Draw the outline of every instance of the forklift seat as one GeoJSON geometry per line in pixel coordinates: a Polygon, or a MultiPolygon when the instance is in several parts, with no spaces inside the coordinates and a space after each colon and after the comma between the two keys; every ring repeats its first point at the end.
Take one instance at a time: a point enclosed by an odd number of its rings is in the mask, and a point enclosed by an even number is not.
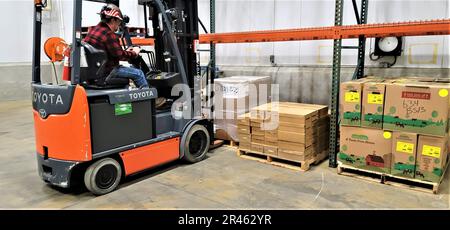
{"type": "Polygon", "coordinates": [[[113,78],[109,76],[105,76],[104,71],[104,66],[107,60],[107,54],[104,50],[98,49],[94,47],[88,43],[82,41],[82,46],[84,50],[86,63],[86,67],[80,67],[80,77],[81,82],[84,82],[87,87],[92,88],[98,88],[102,89],[113,88],[122,88],[126,87],[129,83],[129,79],[119,78],[113,78]]]}

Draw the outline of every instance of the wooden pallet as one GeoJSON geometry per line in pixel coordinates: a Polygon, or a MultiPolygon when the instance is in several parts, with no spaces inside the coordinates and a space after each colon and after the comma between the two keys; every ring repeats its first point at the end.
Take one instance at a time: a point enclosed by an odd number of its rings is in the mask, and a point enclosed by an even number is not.
{"type": "MultiPolygon", "coordinates": [[[[347,165],[345,165],[338,161],[337,174],[360,179],[367,181],[384,184],[396,187],[399,187],[417,191],[425,192],[430,193],[437,194],[440,186],[445,174],[442,176],[439,182],[430,182],[412,178],[406,178],[389,174],[362,169],[357,168],[347,165]]],[[[447,162],[444,172],[445,172],[448,166],[447,162]]]]}
{"type": "Polygon", "coordinates": [[[249,150],[241,149],[237,149],[237,155],[242,158],[256,161],[276,166],[298,171],[305,171],[309,170],[311,165],[315,164],[316,160],[314,158],[309,160],[303,161],[294,161],[286,159],[282,159],[282,158],[276,156],[272,156],[259,152],[257,152],[249,150]]]}
{"type": "Polygon", "coordinates": [[[236,142],[232,140],[224,140],[224,144],[229,146],[232,147],[239,147],[239,142],[236,142]]]}

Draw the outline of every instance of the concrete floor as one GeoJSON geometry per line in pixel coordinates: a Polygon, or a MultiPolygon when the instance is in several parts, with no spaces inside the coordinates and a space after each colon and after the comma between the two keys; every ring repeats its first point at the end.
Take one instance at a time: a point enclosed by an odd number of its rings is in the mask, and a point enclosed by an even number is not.
{"type": "Polygon", "coordinates": [[[206,160],[193,165],[188,165],[177,162],[154,169],[126,179],[117,191],[97,198],[84,190],[67,191],[50,187],[41,181],[37,174],[35,154],[33,123],[30,102],[26,101],[0,102],[0,209],[7,209],[397,209],[448,209],[450,205],[449,200],[449,178],[448,171],[439,195],[430,194],[377,184],[337,175],[335,169],[328,168],[328,162],[324,162],[320,165],[307,172],[300,172],[242,159],[236,156],[235,150],[229,147],[222,147],[211,152],[206,160]]]}

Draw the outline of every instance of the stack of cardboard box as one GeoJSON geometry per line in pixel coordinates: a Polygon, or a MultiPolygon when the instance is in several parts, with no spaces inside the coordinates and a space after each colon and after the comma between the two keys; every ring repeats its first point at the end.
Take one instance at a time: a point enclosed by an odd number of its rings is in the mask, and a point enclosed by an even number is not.
{"type": "Polygon", "coordinates": [[[232,77],[222,78],[216,79],[214,84],[215,94],[214,98],[215,114],[214,120],[215,122],[215,131],[217,139],[228,140],[239,142],[237,124],[237,117],[248,112],[252,107],[270,102],[271,76],[234,76],[232,77]]]}
{"type": "Polygon", "coordinates": [[[240,142],[240,148],[247,150],[250,150],[251,148],[251,135],[250,118],[249,113],[248,113],[238,116],[237,125],[238,135],[240,142]]]}
{"type": "MultiPolygon", "coordinates": [[[[269,156],[291,161],[300,162],[310,160],[328,149],[329,123],[328,106],[281,102],[269,103],[253,108],[248,116],[250,117],[250,149],[246,149],[249,145],[240,143],[240,149],[263,154],[269,156]]],[[[239,133],[241,139],[245,137],[244,133],[239,133]]],[[[243,120],[243,115],[240,120],[243,120]]]]}
{"type": "Polygon", "coordinates": [[[254,114],[250,113],[250,117],[251,137],[251,150],[257,152],[264,152],[265,137],[264,129],[263,131],[262,125],[264,121],[264,117],[258,115],[254,116],[254,114]]]}
{"type": "Polygon", "coordinates": [[[403,78],[388,80],[371,78],[341,83],[340,111],[341,127],[340,152],[337,159],[342,163],[369,170],[378,171],[397,176],[419,179],[434,182],[439,182],[443,174],[448,160],[447,156],[449,143],[448,126],[450,106],[450,98],[448,94],[450,87],[448,80],[438,79],[410,78],[403,78]]]}

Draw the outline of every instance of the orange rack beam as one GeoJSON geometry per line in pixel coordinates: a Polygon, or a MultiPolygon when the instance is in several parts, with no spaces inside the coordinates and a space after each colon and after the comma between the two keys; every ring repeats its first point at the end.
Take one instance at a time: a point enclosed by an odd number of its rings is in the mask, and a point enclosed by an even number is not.
{"type": "Polygon", "coordinates": [[[422,21],[412,22],[387,23],[379,24],[352,25],[346,26],[320,27],[313,28],[291,29],[280,30],[260,31],[245,32],[225,33],[205,34],[200,36],[200,43],[238,43],[261,42],[293,41],[306,40],[317,40],[357,38],[362,35],[368,37],[410,36],[433,35],[446,35],[450,34],[450,19],[445,19],[441,20],[422,21]]]}
{"type": "Polygon", "coordinates": [[[154,46],[154,39],[152,38],[142,38],[132,37],[131,40],[133,45],[148,46],[154,46]]]}
{"type": "Polygon", "coordinates": [[[393,23],[373,24],[368,24],[363,26],[359,25],[349,26],[342,26],[340,29],[340,34],[342,38],[356,38],[360,35],[364,35],[366,37],[378,37],[401,36],[416,36],[439,35],[450,35],[450,19],[443,19],[441,20],[420,21],[406,22],[393,23]]]}
{"type": "MultiPolygon", "coordinates": [[[[450,35],[450,19],[445,19],[441,20],[420,21],[410,22],[387,23],[377,24],[354,25],[344,26],[321,27],[292,29],[243,32],[224,33],[204,34],[200,35],[200,43],[239,43],[262,42],[296,41],[305,40],[315,40],[344,39],[357,38],[362,35],[368,38],[373,37],[406,36],[444,35],[450,35]]],[[[134,45],[145,45],[150,46],[154,45],[154,40],[147,38],[131,38],[134,45]]]]}

